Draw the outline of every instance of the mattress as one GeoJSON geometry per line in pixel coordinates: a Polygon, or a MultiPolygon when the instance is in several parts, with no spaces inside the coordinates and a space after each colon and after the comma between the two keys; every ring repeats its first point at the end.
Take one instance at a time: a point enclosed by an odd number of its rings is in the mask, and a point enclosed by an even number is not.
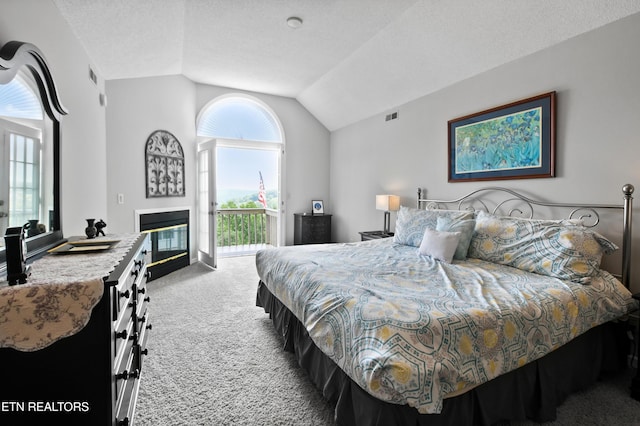
{"type": "Polygon", "coordinates": [[[619,318],[635,309],[636,303],[627,289],[608,272],[598,271],[588,285],[562,280],[476,259],[469,259],[448,264],[419,255],[415,247],[397,244],[390,239],[352,243],[285,247],[259,251],[255,257],[258,274],[267,287],[300,321],[317,347],[334,362],[357,384],[368,393],[382,401],[414,407],[422,414],[440,413],[445,398],[458,395],[541,357],[551,352],[597,325],[619,318]]]}

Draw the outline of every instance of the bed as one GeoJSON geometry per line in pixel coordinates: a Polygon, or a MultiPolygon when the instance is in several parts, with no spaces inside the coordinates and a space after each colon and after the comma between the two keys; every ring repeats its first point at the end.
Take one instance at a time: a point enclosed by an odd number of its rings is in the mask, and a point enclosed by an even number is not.
{"type": "Polygon", "coordinates": [[[284,340],[285,349],[294,352],[300,364],[328,400],[336,404],[336,422],[345,425],[488,425],[503,421],[531,419],[538,421],[554,420],[557,406],[571,393],[594,382],[603,371],[624,367],[628,351],[626,315],[638,308],[629,290],[632,185],[623,186],[623,203],[587,205],[538,201],[507,188],[483,188],[454,200],[426,199],[419,189],[416,207],[400,207],[394,238],[358,242],[284,247],[261,250],[255,256],[259,278],[256,303],[267,312],[284,340]],[[611,216],[621,218],[618,231],[609,232],[622,240],[621,247],[598,231],[611,216]],[[604,270],[602,258],[619,253],[620,265],[617,276],[604,270]],[[563,219],[537,219],[534,210],[552,215],[568,208],[563,219]]]}

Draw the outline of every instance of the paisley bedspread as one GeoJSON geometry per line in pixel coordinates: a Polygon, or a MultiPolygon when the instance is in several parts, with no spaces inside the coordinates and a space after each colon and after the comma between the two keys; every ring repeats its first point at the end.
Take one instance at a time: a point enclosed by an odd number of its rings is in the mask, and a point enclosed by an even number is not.
{"type": "Polygon", "coordinates": [[[609,273],[600,270],[588,285],[565,281],[475,259],[446,264],[418,254],[416,247],[396,244],[390,238],[353,243],[297,246],[261,250],[255,255],[258,274],[267,287],[305,326],[314,343],[363,389],[381,400],[415,407],[421,413],[440,413],[444,399],[461,393],[541,357],[595,326],[629,313],[637,307],[628,290],[609,273]]]}

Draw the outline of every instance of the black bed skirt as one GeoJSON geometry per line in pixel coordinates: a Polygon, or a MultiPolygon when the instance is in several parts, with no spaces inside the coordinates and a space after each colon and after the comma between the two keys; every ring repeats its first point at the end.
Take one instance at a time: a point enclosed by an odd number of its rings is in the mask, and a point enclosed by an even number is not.
{"type": "Polygon", "coordinates": [[[284,349],[295,354],[298,362],[327,400],[335,405],[335,417],[338,425],[377,426],[407,425],[426,426],[492,425],[496,423],[529,419],[539,422],[550,421],[556,419],[556,409],[569,394],[592,385],[603,373],[620,371],[626,367],[626,358],[629,348],[625,324],[609,323],[597,327],[578,337],[571,342],[540,359],[499,377],[457,397],[445,399],[442,414],[421,414],[413,407],[388,403],[371,396],[350,379],[335,363],[317,348],[300,322],[277,298],[272,295],[261,280],[258,285],[256,304],[269,314],[277,331],[284,340],[284,349]]]}

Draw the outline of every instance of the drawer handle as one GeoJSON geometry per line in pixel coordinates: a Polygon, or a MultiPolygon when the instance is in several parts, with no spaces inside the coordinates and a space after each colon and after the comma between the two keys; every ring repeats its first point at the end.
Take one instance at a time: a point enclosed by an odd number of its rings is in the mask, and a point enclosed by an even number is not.
{"type": "Polygon", "coordinates": [[[139,289],[137,290],[138,294],[144,294],[146,293],[146,289],[144,288],[139,289]]]}
{"type": "Polygon", "coordinates": [[[129,298],[130,297],[130,293],[129,290],[124,291],[126,292],[119,292],[119,297],[129,298]]]}
{"type": "Polygon", "coordinates": [[[145,327],[147,330],[151,330],[152,328],[152,324],[150,324],[145,327]]]}
{"type": "Polygon", "coordinates": [[[148,355],[148,349],[145,348],[144,350],[140,351],[140,354],[146,356],[148,355]]]}
{"type": "Polygon", "coordinates": [[[139,323],[144,324],[142,323],[146,322],[146,317],[138,317],[138,319],[139,323]]]}
{"type": "Polygon", "coordinates": [[[139,272],[136,268],[136,270],[132,270],[131,273],[131,275],[137,278],[139,274],[139,272]]]}
{"type": "Polygon", "coordinates": [[[150,297],[148,296],[143,299],[145,302],[150,302],[150,297]]]}
{"type": "Polygon", "coordinates": [[[125,339],[126,341],[128,335],[127,330],[122,330],[124,331],[118,332],[116,334],[116,338],[118,338],[125,339]]]}
{"type": "Polygon", "coordinates": [[[120,373],[115,376],[117,380],[124,379],[122,380],[127,380],[130,378],[138,378],[139,376],[139,370],[137,369],[129,373],[126,369],[121,373],[120,373]]]}
{"type": "Polygon", "coordinates": [[[134,263],[138,268],[142,268],[143,263],[142,260],[135,260],[134,263]]]}
{"type": "Polygon", "coordinates": [[[129,376],[129,374],[127,370],[125,370],[121,373],[115,375],[117,381],[118,380],[122,379],[127,380],[129,376]]]}

